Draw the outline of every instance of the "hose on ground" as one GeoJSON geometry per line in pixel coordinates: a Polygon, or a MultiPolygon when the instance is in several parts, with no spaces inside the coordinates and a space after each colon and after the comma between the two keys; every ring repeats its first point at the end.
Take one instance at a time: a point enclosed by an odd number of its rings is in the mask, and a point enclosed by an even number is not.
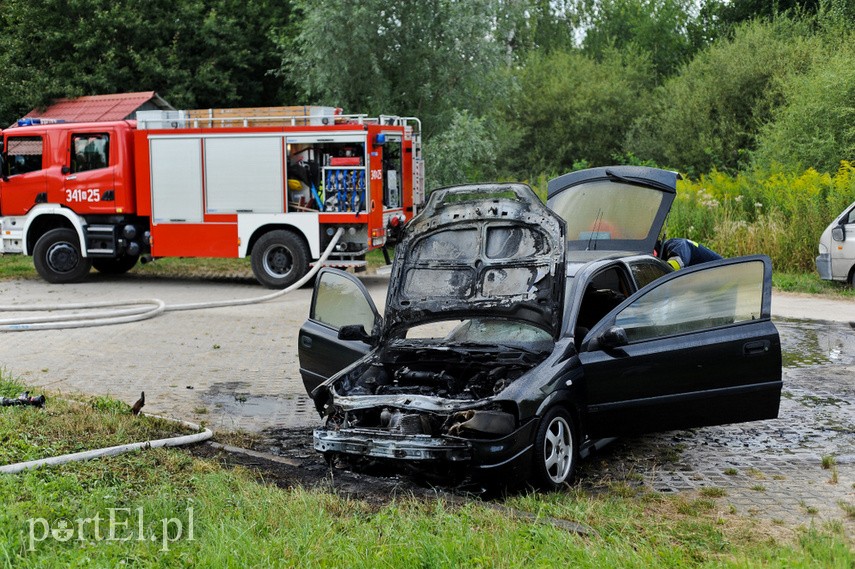
{"type": "Polygon", "coordinates": [[[238,299],[167,305],[161,299],[138,299],[121,301],[47,305],[0,305],[0,312],[50,312],[76,310],[88,310],[94,312],[66,314],[53,314],[45,316],[33,316],[0,320],[0,332],[43,330],[53,330],[111,325],[139,321],[152,318],[164,312],[202,309],[246,305],[264,302],[275,299],[301,287],[316,275],[333,251],[344,231],[340,227],[319,259],[308,273],[287,288],[266,295],[244,299],[238,299]],[[116,310],[101,310],[112,308],[116,310]]]}
{"type": "Polygon", "coordinates": [[[45,466],[54,466],[68,463],[121,454],[138,450],[153,448],[181,446],[200,442],[210,439],[214,433],[208,428],[203,429],[198,425],[184,421],[149,415],[150,416],[177,423],[200,432],[193,434],[142,442],[138,442],[56,456],[43,459],[21,462],[0,466],[0,473],[12,474],[45,466]]]}

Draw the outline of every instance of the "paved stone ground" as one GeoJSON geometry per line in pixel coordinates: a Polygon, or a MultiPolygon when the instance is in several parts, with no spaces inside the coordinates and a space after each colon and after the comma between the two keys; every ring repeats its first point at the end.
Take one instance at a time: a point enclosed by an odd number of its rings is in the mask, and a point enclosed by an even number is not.
{"type": "MultiPolygon", "coordinates": [[[[714,487],[724,489],[727,500],[737,512],[791,524],[807,524],[825,520],[839,520],[855,536],[855,518],[846,511],[855,507],[855,328],[855,301],[823,301],[814,314],[837,322],[788,321],[782,318],[811,316],[811,307],[802,296],[776,295],[772,303],[785,351],[784,394],[779,420],[676,432],[619,441],[582,467],[582,477],[638,481],[665,493],[714,487]],[[836,464],[830,469],[821,468],[823,456],[835,457],[836,464]]],[[[168,313],[148,321],[89,329],[0,334],[0,366],[30,384],[61,392],[113,396],[132,403],[143,389],[147,397],[146,411],[204,422],[216,429],[257,431],[320,424],[299,378],[296,350],[297,330],[306,317],[312,291],[303,289],[272,301],[251,306],[168,313]]],[[[34,280],[0,281],[0,304],[55,303],[159,297],[169,304],[207,300],[257,297],[268,293],[247,276],[186,280],[129,274],[119,278],[94,275],[85,283],[57,286],[34,280]]],[[[381,307],[387,280],[374,275],[363,280],[381,307]]]]}
{"type": "MultiPolygon", "coordinates": [[[[146,410],[163,415],[206,422],[215,429],[259,431],[272,425],[291,426],[312,424],[318,420],[300,379],[296,348],[297,330],[307,316],[312,290],[300,289],[278,299],[255,305],[168,313],[141,322],[93,328],[50,331],[11,332],[0,334],[0,366],[31,384],[62,392],[112,396],[133,403],[142,391],[146,391],[146,410]]],[[[109,278],[93,274],[87,282],[59,287],[36,280],[0,281],[0,304],[58,303],[159,298],[169,304],[256,297],[271,293],[247,277],[210,280],[160,279],[130,275],[109,278]]],[[[384,297],[388,280],[370,276],[364,280],[376,297],[384,297]]]]}
{"type": "MultiPolygon", "coordinates": [[[[855,536],[855,501],[855,333],[848,324],[791,320],[777,320],[784,350],[784,386],[779,418],[775,420],[673,432],[616,441],[582,469],[590,484],[613,481],[640,484],[668,493],[716,488],[724,491],[724,498],[736,512],[792,526],[840,520],[851,536],[855,536]],[[835,461],[823,469],[823,459],[835,461]]],[[[718,491],[705,491],[712,496],[718,491]]]]}

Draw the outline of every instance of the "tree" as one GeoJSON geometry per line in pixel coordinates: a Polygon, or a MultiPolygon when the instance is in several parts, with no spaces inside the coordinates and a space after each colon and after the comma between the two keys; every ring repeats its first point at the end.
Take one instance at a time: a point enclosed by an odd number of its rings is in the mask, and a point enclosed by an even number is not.
{"type": "Polygon", "coordinates": [[[693,16],[695,0],[577,0],[576,10],[585,29],[582,45],[584,52],[598,59],[611,48],[620,50],[643,51],[649,54],[657,75],[661,78],[669,76],[680,66],[690,60],[693,54],[704,46],[705,36],[697,28],[699,23],[693,16]]]}
{"type": "Polygon", "coordinates": [[[720,40],[699,54],[676,76],[670,79],[656,91],[652,104],[633,126],[628,135],[626,149],[636,156],[692,174],[698,174],[717,169],[733,172],[748,164],[760,127],[772,119],[772,110],[783,102],[780,85],[786,76],[805,72],[810,66],[820,40],[812,36],[808,25],[786,19],[781,19],[773,23],[755,22],[738,27],[732,39],[720,40]]]}
{"type": "Polygon", "coordinates": [[[514,142],[504,146],[502,162],[509,171],[524,178],[533,177],[544,172],[555,173],[568,171],[576,163],[585,161],[594,166],[611,164],[616,154],[620,154],[627,130],[635,117],[641,115],[653,85],[653,73],[647,55],[612,50],[604,53],[602,63],[574,50],[546,54],[532,53],[516,80],[520,88],[511,101],[504,118],[513,128],[505,127],[512,133],[507,138],[514,142]]]}
{"type": "Polygon", "coordinates": [[[465,111],[456,113],[449,128],[431,138],[425,146],[425,154],[430,157],[426,164],[426,178],[430,189],[462,183],[483,181],[493,176],[496,144],[492,131],[486,126],[486,119],[475,117],[465,111]]]}
{"type": "Polygon", "coordinates": [[[237,0],[150,0],[143,2],[132,0],[45,0],[38,2],[8,0],[0,4],[0,117],[8,123],[35,106],[47,104],[53,98],[154,89],[178,107],[278,104],[288,89],[280,80],[266,73],[279,62],[270,36],[271,30],[286,25],[289,11],[273,0],[244,3],[237,0]]]}
{"type": "Polygon", "coordinates": [[[497,0],[498,11],[497,20],[497,38],[506,42],[506,53],[521,62],[531,51],[547,52],[570,49],[576,46],[576,35],[579,21],[571,5],[573,0],[497,0]]]}
{"type": "Polygon", "coordinates": [[[496,39],[497,3],[490,0],[425,0],[418,2],[379,0],[298,0],[296,4],[303,16],[299,31],[295,37],[282,36],[278,38],[282,60],[279,75],[298,85],[306,101],[344,108],[348,112],[409,115],[422,118],[426,137],[449,127],[457,109],[466,109],[477,116],[482,115],[505,88],[495,73],[502,61],[503,44],[496,39]]]}
{"type": "Polygon", "coordinates": [[[855,68],[851,65],[855,54],[855,38],[851,32],[837,41],[826,40],[826,53],[818,58],[808,73],[789,77],[783,87],[785,103],[776,109],[772,120],[764,126],[758,138],[758,147],[753,157],[757,165],[770,166],[776,163],[798,165],[803,168],[813,168],[822,172],[833,173],[838,170],[841,161],[855,159],[855,68]]]}
{"type": "Polygon", "coordinates": [[[725,2],[718,0],[714,3],[717,4],[716,13],[722,25],[732,27],[742,23],[758,19],[769,21],[779,16],[787,14],[791,16],[814,14],[819,10],[820,4],[828,0],[741,0],[734,2],[725,2]]]}

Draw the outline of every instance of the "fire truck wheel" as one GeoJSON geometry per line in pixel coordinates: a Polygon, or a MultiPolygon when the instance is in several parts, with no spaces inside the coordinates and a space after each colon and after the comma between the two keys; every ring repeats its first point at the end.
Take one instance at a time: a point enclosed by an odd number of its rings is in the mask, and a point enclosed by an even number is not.
{"type": "Polygon", "coordinates": [[[135,266],[140,256],[130,256],[126,255],[115,259],[109,259],[101,258],[92,260],[92,266],[101,273],[111,275],[123,274],[127,272],[135,266]]]}
{"type": "Polygon", "coordinates": [[[68,283],[81,281],[88,273],[92,264],[91,259],[82,256],[77,234],[73,229],[59,228],[47,232],[37,241],[33,252],[35,268],[41,277],[51,283],[68,283]]]}
{"type": "Polygon", "coordinates": [[[258,239],[253,248],[251,258],[252,269],[257,280],[267,288],[280,289],[288,287],[308,272],[309,250],[304,240],[292,232],[284,230],[276,230],[267,233],[258,239]]]}

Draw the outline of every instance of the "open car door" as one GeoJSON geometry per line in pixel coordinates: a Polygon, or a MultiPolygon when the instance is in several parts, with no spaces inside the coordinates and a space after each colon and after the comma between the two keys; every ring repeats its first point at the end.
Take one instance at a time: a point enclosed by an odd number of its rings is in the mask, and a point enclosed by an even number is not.
{"type": "Polygon", "coordinates": [[[640,433],[777,418],[782,387],[780,338],[770,316],[771,298],[771,260],[764,256],[753,256],[707,263],[672,273],[653,282],[629,297],[593,327],[582,343],[580,353],[587,393],[588,432],[593,438],[634,435],[640,433]]]}
{"type": "Polygon", "coordinates": [[[360,281],[348,273],[333,269],[322,269],[317,277],[308,319],[301,328],[299,334],[298,354],[301,374],[305,388],[309,394],[321,383],[360,358],[372,348],[366,341],[339,339],[339,330],[345,326],[361,325],[367,334],[376,334],[380,326],[381,318],[368,292],[360,281]]]}

